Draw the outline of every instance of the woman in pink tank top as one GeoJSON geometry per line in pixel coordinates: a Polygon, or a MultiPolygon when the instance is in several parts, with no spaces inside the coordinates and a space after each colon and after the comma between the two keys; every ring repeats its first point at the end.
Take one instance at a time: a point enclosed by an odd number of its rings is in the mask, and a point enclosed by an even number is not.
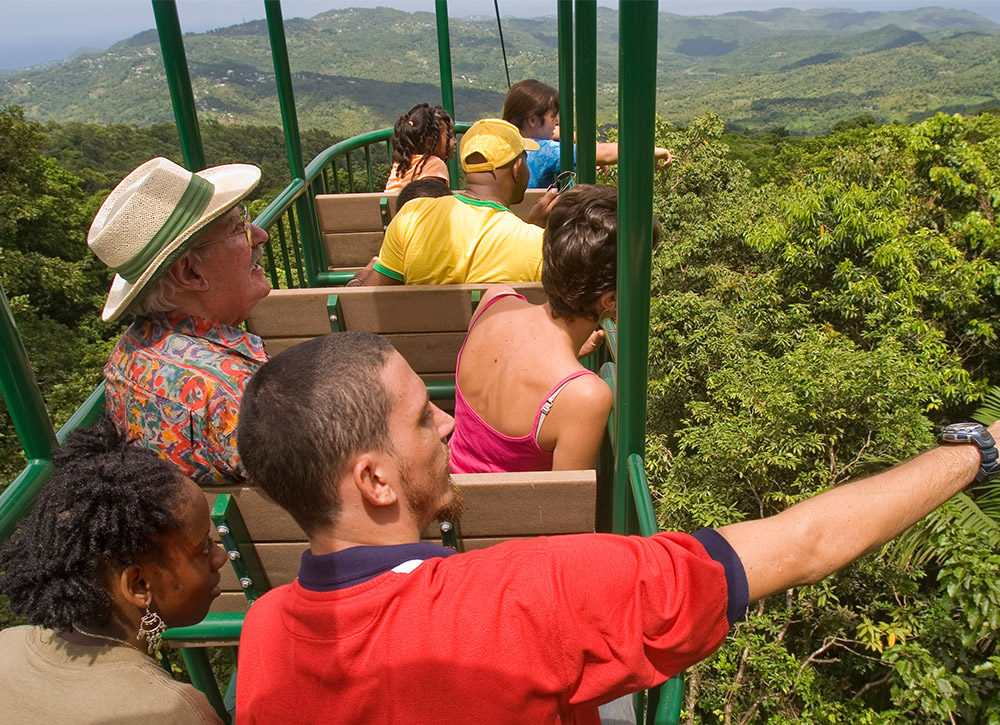
{"type": "Polygon", "coordinates": [[[612,403],[611,389],[597,376],[583,368],[578,359],[600,344],[599,320],[616,313],[616,245],[617,199],[614,187],[578,186],[562,195],[551,211],[544,238],[542,283],[549,301],[541,305],[532,305],[508,286],[488,288],[472,321],[457,362],[455,430],[450,441],[452,472],[473,472],[585,469],[595,465],[612,403]]]}

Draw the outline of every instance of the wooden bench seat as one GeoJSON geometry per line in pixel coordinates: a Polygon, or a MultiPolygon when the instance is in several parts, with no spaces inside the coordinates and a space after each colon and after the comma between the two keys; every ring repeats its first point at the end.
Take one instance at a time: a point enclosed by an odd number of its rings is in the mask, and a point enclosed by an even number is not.
{"type": "MultiPolygon", "coordinates": [[[[329,271],[353,270],[365,266],[378,252],[382,243],[384,228],[395,214],[398,192],[366,192],[342,194],[321,194],[316,196],[316,208],[329,271]],[[381,199],[386,199],[386,209],[381,206],[381,199]]],[[[544,189],[531,189],[526,192],[524,200],[510,209],[525,220],[530,210],[544,192],[544,189]]]]}
{"type": "MultiPolygon", "coordinates": [[[[256,305],[247,320],[248,329],[265,340],[268,353],[272,356],[296,344],[331,331],[331,313],[338,318],[332,322],[341,329],[366,331],[385,335],[410,365],[426,382],[453,381],[457,356],[473,313],[473,291],[484,291],[489,285],[447,285],[372,287],[342,287],[274,290],[256,305]],[[336,297],[337,308],[330,307],[332,295],[336,297]]],[[[512,285],[534,303],[544,302],[545,296],[540,283],[519,283],[512,285]]]]}
{"type": "MultiPolygon", "coordinates": [[[[594,470],[517,473],[459,474],[453,476],[465,499],[467,511],[460,522],[464,550],[483,548],[508,539],[591,532],[595,531],[596,475],[594,470]]],[[[246,486],[228,486],[204,489],[211,506],[217,494],[228,493],[235,499],[272,587],[291,582],[298,573],[301,554],[308,548],[305,535],[289,514],[272,502],[257,488],[246,486]]],[[[225,566],[221,572],[223,593],[213,604],[212,611],[246,611],[247,602],[231,567],[225,566]]],[[[439,542],[437,530],[433,525],[422,534],[425,541],[439,542]]]]}

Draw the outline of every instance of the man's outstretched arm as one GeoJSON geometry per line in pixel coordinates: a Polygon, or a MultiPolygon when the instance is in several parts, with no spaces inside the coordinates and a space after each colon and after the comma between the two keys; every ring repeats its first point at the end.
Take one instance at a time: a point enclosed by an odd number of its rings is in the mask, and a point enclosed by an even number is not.
{"type": "MultiPolygon", "coordinates": [[[[880,546],[903,531],[967,486],[979,472],[980,454],[975,445],[943,445],[882,473],[843,485],[802,502],[773,517],[730,525],[718,529],[738,554],[745,569],[751,602],[794,586],[815,583],[869,551],[880,546]]],[[[1000,441],[1000,424],[998,420],[988,430],[1000,441]]]]}

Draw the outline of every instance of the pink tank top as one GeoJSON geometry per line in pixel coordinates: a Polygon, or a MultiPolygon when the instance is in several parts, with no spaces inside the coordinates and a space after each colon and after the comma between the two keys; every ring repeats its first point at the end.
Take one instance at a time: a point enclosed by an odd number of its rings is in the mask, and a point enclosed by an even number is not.
{"type": "MultiPolygon", "coordinates": [[[[451,454],[450,465],[453,473],[538,471],[552,470],[553,452],[543,450],[538,444],[536,439],[539,428],[557,395],[568,382],[583,375],[595,374],[587,370],[579,370],[565,377],[551,389],[536,412],[533,427],[528,435],[517,437],[508,436],[496,430],[480,417],[467,402],[458,384],[456,373],[455,429],[449,441],[451,454]]],[[[525,301],[522,295],[512,292],[504,292],[492,298],[478,310],[470,329],[484,312],[497,300],[511,295],[525,301]]],[[[457,361],[456,371],[460,366],[462,353],[465,346],[464,342],[457,361]]]]}

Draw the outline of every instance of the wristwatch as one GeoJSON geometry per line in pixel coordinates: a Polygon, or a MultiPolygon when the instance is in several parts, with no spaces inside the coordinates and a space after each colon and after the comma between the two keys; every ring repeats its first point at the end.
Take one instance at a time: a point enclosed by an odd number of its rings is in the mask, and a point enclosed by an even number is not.
{"type": "Polygon", "coordinates": [[[1000,462],[995,440],[986,427],[978,423],[967,422],[950,424],[943,429],[940,436],[940,442],[949,444],[966,443],[975,444],[979,449],[981,456],[981,463],[979,471],[975,478],[975,483],[980,483],[990,480],[1000,472],[1000,462]]]}

